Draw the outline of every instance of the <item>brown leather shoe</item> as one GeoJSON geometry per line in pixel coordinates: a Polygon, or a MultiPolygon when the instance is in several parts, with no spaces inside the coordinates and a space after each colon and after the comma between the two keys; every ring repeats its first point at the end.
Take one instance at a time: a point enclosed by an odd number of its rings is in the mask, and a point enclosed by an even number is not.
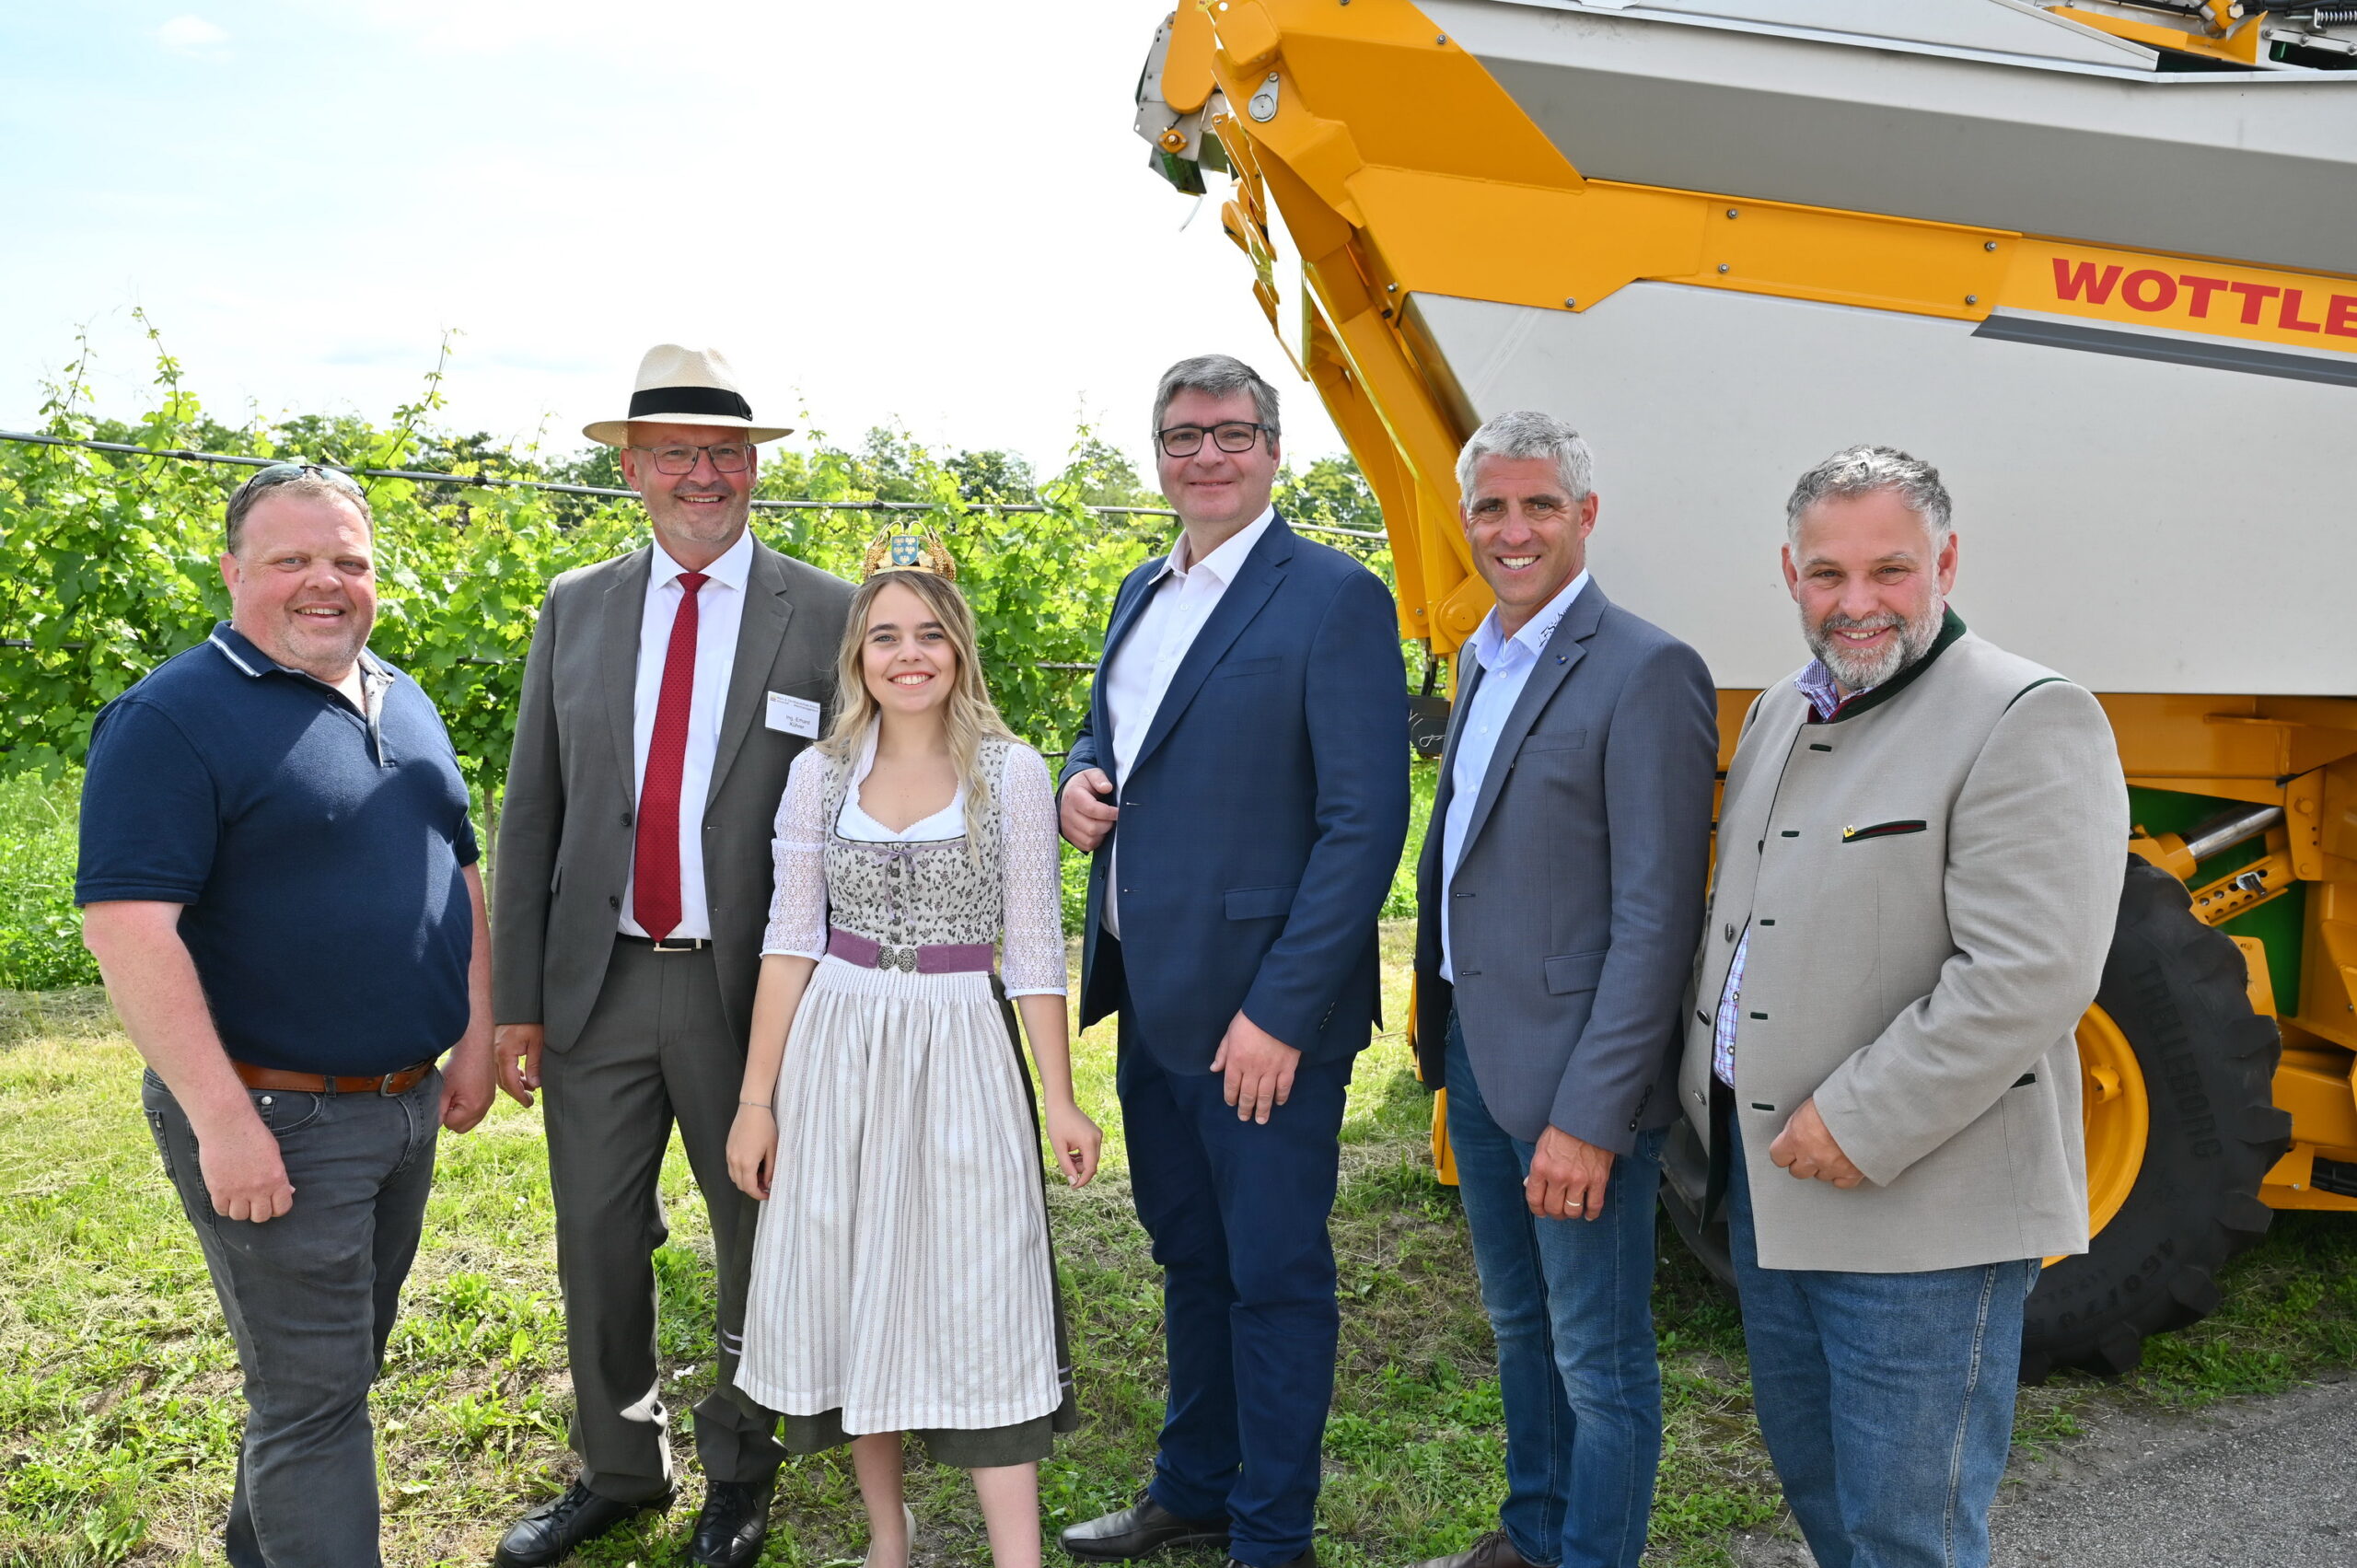
{"type": "Polygon", "coordinates": [[[1467,1551],[1425,1562],[1418,1568],[1541,1568],[1541,1565],[1531,1564],[1522,1556],[1502,1528],[1483,1534],[1467,1551]]]}

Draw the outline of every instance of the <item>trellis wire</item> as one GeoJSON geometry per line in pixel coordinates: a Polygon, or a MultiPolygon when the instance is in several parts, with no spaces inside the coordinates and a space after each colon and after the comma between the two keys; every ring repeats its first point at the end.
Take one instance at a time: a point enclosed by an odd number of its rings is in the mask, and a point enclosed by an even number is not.
{"type": "MultiPolygon", "coordinates": [[[[413,470],[359,468],[329,462],[310,465],[356,477],[485,487],[527,488],[570,495],[636,499],[632,490],[544,481],[413,470]]],[[[755,510],[802,511],[931,512],[947,510],[1042,514],[1052,510],[1044,504],[988,501],[930,502],[776,499],[755,498],[750,504],[755,510]]],[[[0,430],[0,442],[77,447],[117,455],[263,468],[295,459],[204,452],[186,447],[150,447],[135,444],[0,430]]],[[[1387,538],[1382,531],[1288,521],[1295,529],[1379,541],[1387,538]]],[[[1079,508],[1100,516],[1177,517],[1170,508],[1089,505],[1079,508]]]]}

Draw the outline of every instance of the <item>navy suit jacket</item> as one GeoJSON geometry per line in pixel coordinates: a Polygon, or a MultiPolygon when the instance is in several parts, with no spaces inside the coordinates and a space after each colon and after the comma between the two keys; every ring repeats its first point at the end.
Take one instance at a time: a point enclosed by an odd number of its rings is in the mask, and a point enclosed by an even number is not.
{"type": "Polygon", "coordinates": [[[1382,581],[1342,552],[1302,539],[1277,517],[1252,550],[1177,669],[1127,778],[1116,774],[1103,676],[1139,617],[1165,556],[1133,570],[1119,591],[1088,711],[1058,784],[1090,766],[1112,778],[1120,816],[1090,867],[1082,988],[1083,1028],[1118,1008],[1120,987],[1100,956],[1101,914],[1114,843],[1120,844],[1121,965],[1142,1044],[1167,1071],[1205,1073],[1237,1012],[1315,1063],[1342,1059],[1364,1048],[1380,1013],[1376,923],[1404,844],[1409,803],[1407,702],[1395,610],[1382,581]]]}

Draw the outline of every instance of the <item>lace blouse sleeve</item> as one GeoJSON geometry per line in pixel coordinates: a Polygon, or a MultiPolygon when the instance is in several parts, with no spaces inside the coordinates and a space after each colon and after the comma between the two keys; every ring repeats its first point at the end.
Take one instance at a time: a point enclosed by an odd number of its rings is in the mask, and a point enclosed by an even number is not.
{"type": "Polygon", "coordinates": [[[815,747],[807,749],[793,763],[775,819],[772,847],[774,890],[761,953],[819,959],[824,954],[827,932],[823,808],[827,760],[815,747]]]}
{"type": "Polygon", "coordinates": [[[1060,843],[1054,796],[1044,759],[1028,746],[1008,746],[999,784],[1004,838],[1004,912],[1003,979],[1007,996],[1066,993],[1065,949],[1061,923],[1060,843]]]}

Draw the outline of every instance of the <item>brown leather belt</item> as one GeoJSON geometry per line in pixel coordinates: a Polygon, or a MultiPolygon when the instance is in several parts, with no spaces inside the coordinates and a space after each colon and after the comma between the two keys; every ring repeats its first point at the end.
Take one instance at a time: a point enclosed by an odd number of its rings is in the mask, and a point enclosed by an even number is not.
{"type": "Polygon", "coordinates": [[[250,1089],[341,1094],[376,1094],[390,1097],[406,1093],[434,1070],[435,1063],[429,1061],[393,1073],[373,1076],[332,1076],[261,1067],[232,1060],[231,1065],[238,1077],[250,1089]]]}

